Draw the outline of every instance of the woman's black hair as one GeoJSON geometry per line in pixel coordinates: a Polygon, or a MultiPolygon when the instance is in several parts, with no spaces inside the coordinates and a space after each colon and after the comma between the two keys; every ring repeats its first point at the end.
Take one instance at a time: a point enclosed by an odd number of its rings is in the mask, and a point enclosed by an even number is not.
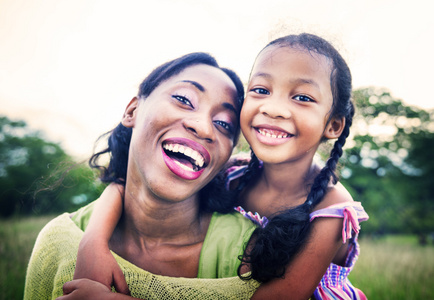
{"type": "MultiPolygon", "coordinates": [[[[101,136],[99,140],[108,135],[108,146],[104,149],[93,154],[89,160],[89,165],[93,168],[100,170],[100,180],[105,183],[115,183],[125,185],[126,180],[129,150],[132,133],[132,129],[126,127],[119,123],[113,130],[101,136]],[[98,159],[105,154],[109,154],[110,156],[108,167],[100,164],[98,159]]],[[[244,90],[242,82],[234,72],[228,69],[219,67],[217,61],[210,54],[199,52],[188,54],[165,63],[154,69],[143,81],[139,86],[138,97],[146,99],[160,84],[190,67],[201,64],[208,65],[222,70],[232,81],[236,87],[237,93],[235,101],[237,106],[238,117],[244,98],[244,90]]],[[[231,197],[226,197],[226,192],[222,183],[221,185],[222,174],[220,174],[201,190],[201,211],[205,211],[210,212],[215,211],[225,213],[233,209],[233,205],[231,197]]],[[[234,146],[236,143],[239,135],[240,129],[238,124],[234,139],[234,146]]]]}
{"type": "MultiPolygon", "coordinates": [[[[288,266],[307,241],[311,227],[309,216],[313,208],[322,201],[327,191],[330,180],[336,185],[338,178],[335,172],[338,161],[342,154],[342,148],[348,136],[354,113],[354,106],[351,100],[352,87],[351,82],[351,73],[346,63],[340,54],[329,42],[315,35],[303,33],[299,35],[290,35],[275,40],[268,44],[264,49],[271,46],[280,47],[289,47],[325,56],[332,62],[330,82],[333,100],[329,121],[333,118],[345,117],[345,125],[342,133],[335,143],[329,158],[324,167],[315,178],[305,202],[300,205],[277,213],[270,217],[268,223],[264,228],[258,227],[254,232],[252,236],[254,243],[245,253],[241,259],[242,264],[237,271],[240,277],[240,271],[243,264],[250,264],[251,274],[243,278],[248,279],[252,278],[262,282],[266,282],[274,278],[283,277],[288,266]]],[[[260,164],[252,150],[252,158],[239,188],[245,187],[249,181],[257,177],[260,170],[260,164]]]]}

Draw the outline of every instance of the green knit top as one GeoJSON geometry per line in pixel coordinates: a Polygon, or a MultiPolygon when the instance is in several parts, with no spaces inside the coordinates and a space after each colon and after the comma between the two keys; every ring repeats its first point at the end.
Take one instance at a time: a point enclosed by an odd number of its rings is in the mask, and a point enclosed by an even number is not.
{"type": "MultiPolygon", "coordinates": [[[[204,241],[200,257],[198,275],[197,279],[161,276],[152,274],[134,265],[112,252],[123,272],[133,297],[150,300],[155,299],[249,299],[260,285],[257,281],[244,281],[235,276],[240,262],[237,257],[242,254],[244,245],[249,239],[254,229],[254,224],[238,213],[224,214],[213,213],[206,237],[204,241]]],[[[72,216],[66,212],[51,221],[43,228],[38,237],[31,256],[27,271],[24,299],[54,299],[62,294],[62,287],[65,282],[72,280],[74,272],[79,243],[87,226],[93,207],[93,203],[79,210],[72,216]]]]}

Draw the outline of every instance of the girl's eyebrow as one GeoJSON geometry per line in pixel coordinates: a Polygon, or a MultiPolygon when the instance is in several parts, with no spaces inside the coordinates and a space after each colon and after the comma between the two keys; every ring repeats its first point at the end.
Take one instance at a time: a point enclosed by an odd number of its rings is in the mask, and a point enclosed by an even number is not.
{"type": "Polygon", "coordinates": [[[195,81],[187,80],[183,80],[179,82],[184,82],[189,83],[196,87],[199,91],[204,92],[206,89],[199,83],[195,81]]]}
{"type": "Polygon", "coordinates": [[[290,83],[296,85],[298,85],[307,84],[312,86],[319,90],[320,90],[320,88],[319,84],[315,81],[311,79],[299,78],[293,80],[291,80],[290,83]]]}
{"type": "Polygon", "coordinates": [[[257,72],[259,73],[252,74],[251,78],[252,76],[252,78],[255,77],[259,77],[272,78],[272,76],[270,74],[262,72],[257,72]]]}

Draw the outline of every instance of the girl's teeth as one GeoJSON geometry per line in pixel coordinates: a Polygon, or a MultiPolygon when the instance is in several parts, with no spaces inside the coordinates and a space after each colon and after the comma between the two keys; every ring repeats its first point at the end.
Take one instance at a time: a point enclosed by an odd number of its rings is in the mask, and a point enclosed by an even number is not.
{"type": "Polygon", "coordinates": [[[288,134],[280,134],[278,135],[269,133],[268,131],[260,130],[259,129],[259,133],[262,135],[267,136],[265,137],[278,138],[284,138],[288,137],[288,134]]]}

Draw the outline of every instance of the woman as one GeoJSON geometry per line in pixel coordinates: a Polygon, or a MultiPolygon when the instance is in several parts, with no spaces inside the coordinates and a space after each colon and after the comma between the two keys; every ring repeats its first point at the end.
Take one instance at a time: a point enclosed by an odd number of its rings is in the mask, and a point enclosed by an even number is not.
{"type": "MultiPolygon", "coordinates": [[[[158,298],[164,293],[181,293],[186,298],[197,298],[199,292],[206,298],[219,297],[250,298],[258,284],[253,281],[246,282],[234,277],[231,284],[185,279],[186,287],[171,285],[171,279],[163,276],[172,276],[190,278],[217,278],[235,276],[240,262],[237,258],[243,253],[243,247],[254,228],[253,224],[239,214],[218,214],[232,211],[231,199],[218,196],[222,186],[217,175],[230,156],[239,134],[239,117],[243,96],[243,87],[238,77],[231,71],[220,68],[213,58],[204,53],[193,53],[171,61],[155,69],[141,84],[138,95],[131,100],[126,109],[121,123],[110,135],[108,148],[92,158],[97,159],[101,154],[108,153],[112,156],[108,169],[103,170],[102,180],[106,182],[116,182],[125,184],[124,211],[109,244],[125,274],[132,296],[143,298],[158,298]],[[232,229],[222,236],[223,225],[232,229]]],[[[55,298],[62,295],[62,285],[73,277],[78,245],[93,208],[92,204],[71,215],[63,214],[46,225],[38,237],[30,261],[26,278],[25,299],[55,298]]],[[[98,294],[102,298],[110,297],[111,293],[107,287],[107,295],[98,294]]]]}

